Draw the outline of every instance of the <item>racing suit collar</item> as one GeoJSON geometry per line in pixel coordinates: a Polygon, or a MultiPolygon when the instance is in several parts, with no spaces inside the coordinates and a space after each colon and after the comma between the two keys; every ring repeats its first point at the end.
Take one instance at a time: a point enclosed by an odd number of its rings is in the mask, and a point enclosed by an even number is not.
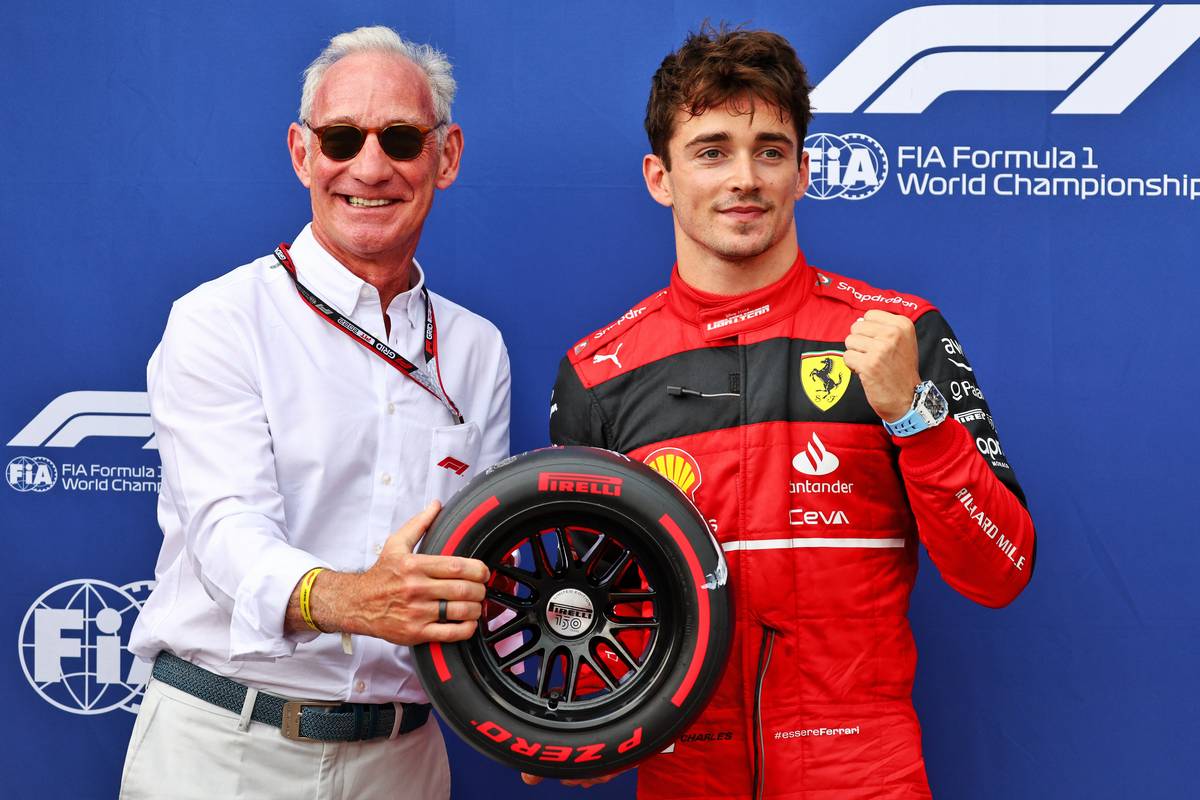
{"type": "Polygon", "coordinates": [[[805,259],[802,251],[798,251],[797,258],[786,274],[774,283],[748,293],[733,296],[717,295],[701,291],[685,283],[681,277],[677,262],[673,268],[666,303],[678,316],[699,327],[706,342],[731,337],[771,325],[779,319],[790,315],[803,304],[810,294],[816,275],[805,259]]]}

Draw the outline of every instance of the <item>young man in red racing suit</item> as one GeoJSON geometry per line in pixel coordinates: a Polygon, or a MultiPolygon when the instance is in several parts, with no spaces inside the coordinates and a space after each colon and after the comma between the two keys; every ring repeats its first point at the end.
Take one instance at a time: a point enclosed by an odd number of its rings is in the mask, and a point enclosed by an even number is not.
{"type": "Polygon", "coordinates": [[[563,359],[555,387],[549,428],[554,443],[598,446],[626,453],[671,476],[708,519],[728,558],[736,619],[730,662],[709,705],[672,748],[639,766],[639,798],[794,798],[798,800],[884,800],[930,796],[911,696],[916,653],[906,614],[921,542],[945,580],[964,596],[988,606],[1005,606],[1025,587],[1034,566],[1035,531],[972,369],[948,324],[931,303],[812,267],[799,250],[792,208],[807,188],[810,167],[802,146],[810,116],[805,72],[785,39],[769,32],[706,29],[666,58],[654,79],[646,123],[653,151],[644,161],[645,182],[655,200],[673,209],[677,258],[669,286],[577,343],[563,359]]]}

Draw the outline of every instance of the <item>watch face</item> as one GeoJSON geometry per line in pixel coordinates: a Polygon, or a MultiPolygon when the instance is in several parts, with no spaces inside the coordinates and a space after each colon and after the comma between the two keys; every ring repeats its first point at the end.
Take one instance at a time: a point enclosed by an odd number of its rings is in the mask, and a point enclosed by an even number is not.
{"type": "Polygon", "coordinates": [[[945,418],[948,412],[948,408],[946,400],[934,384],[930,383],[923,393],[921,400],[921,404],[931,415],[934,420],[940,421],[945,418]]]}

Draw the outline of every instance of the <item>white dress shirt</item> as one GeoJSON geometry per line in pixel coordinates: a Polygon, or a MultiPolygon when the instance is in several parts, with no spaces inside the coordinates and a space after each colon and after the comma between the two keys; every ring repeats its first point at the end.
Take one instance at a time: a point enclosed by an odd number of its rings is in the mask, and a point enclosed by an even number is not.
{"type": "MultiPolygon", "coordinates": [[[[441,402],[356,341],[337,330],[302,301],[289,274],[268,255],[201,286],[174,303],[163,338],[148,365],[149,400],[163,468],[157,518],[165,536],[156,569],[157,586],[146,602],[131,637],[130,650],[149,659],[162,649],[253,687],[292,697],[360,702],[426,701],[406,647],[355,635],[352,655],[343,653],[339,635],[284,634],[285,609],[297,581],[313,566],[360,572],[374,564],[387,537],[434,498],[444,501],[480,471],[509,455],[510,362],[499,332],[490,322],[431,292],[438,332],[438,364],[443,385],[467,421],[457,426],[441,402]],[[462,474],[438,465],[447,456],[470,465],[462,474]]],[[[321,247],[306,226],[290,249],[301,282],[320,298],[383,340],[383,312],[377,290],[351,273],[321,247]]],[[[389,346],[419,366],[424,366],[423,271],[414,263],[414,286],[391,302],[389,346]]]]}

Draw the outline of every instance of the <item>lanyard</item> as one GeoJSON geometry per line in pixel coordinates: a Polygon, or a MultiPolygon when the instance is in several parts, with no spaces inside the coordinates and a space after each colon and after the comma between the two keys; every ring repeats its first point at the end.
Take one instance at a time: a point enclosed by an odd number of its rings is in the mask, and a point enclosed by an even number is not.
{"type": "Polygon", "coordinates": [[[465,420],[442,385],[437,359],[437,332],[433,306],[426,288],[422,287],[425,310],[425,334],[424,355],[427,369],[420,368],[390,348],[387,344],[368,333],[351,320],[328,305],[300,282],[286,243],[281,243],[274,251],[275,257],[292,279],[301,297],[312,310],[336,328],[364,347],[438,399],[450,413],[456,424],[462,424],[465,420]]]}

